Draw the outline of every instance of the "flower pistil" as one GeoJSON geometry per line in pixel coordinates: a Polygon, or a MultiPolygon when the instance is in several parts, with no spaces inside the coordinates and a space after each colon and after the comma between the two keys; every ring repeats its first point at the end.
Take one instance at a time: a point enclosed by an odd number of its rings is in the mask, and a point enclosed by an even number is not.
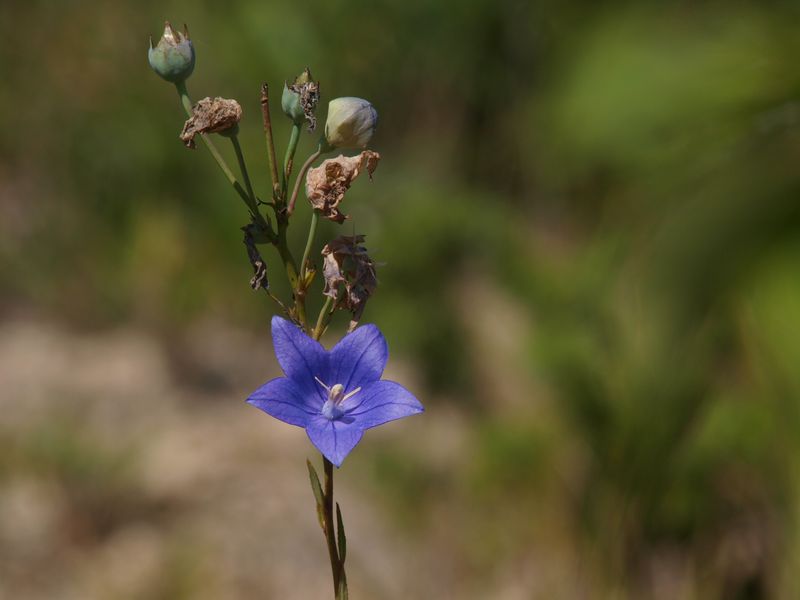
{"type": "Polygon", "coordinates": [[[339,383],[329,386],[315,376],[314,378],[328,393],[328,397],[321,409],[321,414],[326,418],[331,421],[339,418],[345,414],[341,407],[344,401],[350,398],[359,392],[362,388],[358,387],[345,395],[345,387],[339,383]]]}

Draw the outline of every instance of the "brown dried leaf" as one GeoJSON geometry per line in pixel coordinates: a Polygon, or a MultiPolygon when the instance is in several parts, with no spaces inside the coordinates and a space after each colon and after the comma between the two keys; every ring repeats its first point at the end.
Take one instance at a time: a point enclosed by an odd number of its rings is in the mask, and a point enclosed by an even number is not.
{"type": "Polygon", "coordinates": [[[241,229],[244,231],[244,243],[246,247],[249,259],[254,270],[254,274],[250,281],[251,288],[254,290],[260,289],[269,290],[269,285],[266,264],[260,254],[249,226],[246,226],[241,229]]]}
{"type": "Polygon", "coordinates": [[[238,125],[242,115],[242,108],[236,100],[218,97],[213,99],[207,97],[201,100],[192,108],[193,116],[185,122],[180,138],[188,148],[195,148],[194,138],[197,134],[206,133],[217,133],[227,131],[238,125]]]}
{"type": "Polygon", "coordinates": [[[325,280],[324,295],[336,299],[342,287],[345,293],[340,302],[340,306],[350,311],[353,315],[351,327],[355,326],[360,318],[366,303],[377,287],[377,280],[374,262],[369,257],[363,243],[366,236],[360,235],[353,236],[340,236],[329,243],[322,249],[323,261],[323,276],[325,280]]]}
{"type": "Polygon", "coordinates": [[[323,216],[340,224],[348,217],[339,211],[338,206],[343,199],[346,192],[359,174],[366,169],[371,179],[380,159],[380,154],[366,149],[360,155],[349,157],[341,155],[335,158],[325,160],[320,166],[309,170],[306,179],[306,193],[310,202],[315,209],[320,210],[323,216]]]}

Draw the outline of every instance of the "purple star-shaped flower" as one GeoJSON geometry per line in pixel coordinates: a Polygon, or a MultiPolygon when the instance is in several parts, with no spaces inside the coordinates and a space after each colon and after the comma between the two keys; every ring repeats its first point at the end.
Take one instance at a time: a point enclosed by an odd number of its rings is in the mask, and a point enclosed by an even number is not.
{"type": "Polygon", "coordinates": [[[289,321],[276,316],[272,320],[272,335],[277,359],[286,376],[274,379],[261,386],[247,401],[270,415],[287,423],[305,428],[312,443],[329,460],[338,467],[360,440],[365,430],[393,420],[423,412],[424,408],[412,394],[398,383],[380,379],[388,358],[388,348],[385,338],[375,325],[361,326],[343,338],[329,351],[289,321]]]}

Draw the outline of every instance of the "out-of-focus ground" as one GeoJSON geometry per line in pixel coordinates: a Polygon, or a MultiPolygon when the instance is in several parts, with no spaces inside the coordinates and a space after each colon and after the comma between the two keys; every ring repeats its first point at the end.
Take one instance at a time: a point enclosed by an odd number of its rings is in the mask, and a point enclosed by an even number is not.
{"type": "MultiPolygon", "coordinates": [[[[389,374],[417,393],[427,413],[370,431],[338,472],[336,483],[348,531],[348,575],[353,599],[796,599],[800,593],[800,311],[800,8],[794,0],[671,2],[508,0],[241,2],[0,1],[0,598],[151,600],[330,597],[330,574],[303,461],[315,455],[302,430],[271,420],[242,400],[277,371],[268,326],[274,305],[254,291],[240,232],[248,215],[203,149],[186,150],[177,137],[184,120],[174,89],[151,72],[146,62],[147,36],[159,37],[165,19],[188,23],[198,56],[190,94],[236,98],[243,108],[240,138],[257,193],[269,190],[259,100],[260,84],[269,80],[273,96],[307,65],[321,84],[320,122],[330,98],[353,95],[371,99],[381,116],[372,147],[383,156],[373,181],[357,180],[342,206],[350,222],[319,225],[318,246],[339,234],[364,233],[381,282],[363,317],[383,329],[391,348],[389,374]]],[[[301,196],[288,237],[296,255],[304,245],[310,209],[301,196]]],[[[274,294],[287,298],[277,253],[264,248],[274,294]]],[[[276,142],[281,154],[290,127],[272,102],[276,142]]],[[[303,133],[296,159],[305,160],[318,138],[303,133]]],[[[312,315],[323,302],[319,279],[308,295],[312,315]]],[[[346,314],[333,322],[328,344],[345,331],[346,314]]],[[[222,153],[234,164],[228,141],[218,139],[222,153]]]]}
{"type": "MultiPolygon", "coordinates": [[[[52,323],[23,319],[5,324],[0,331],[0,382],[5,390],[1,406],[4,449],[0,503],[0,596],[31,599],[184,598],[325,598],[330,586],[324,547],[303,462],[305,457],[317,458],[303,431],[264,417],[242,401],[252,389],[242,383],[278,376],[269,347],[254,335],[208,323],[190,334],[196,344],[175,360],[158,340],[132,329],[77,334],[52,323]]],[[[450,547],[459,527],[453,517],[459,512],[443,506],[421,541],[375,506],[377,491],[357,474],[369,464],[355,454],[336,478],[338,501],[346,508],[352,593],[357,597],[382,598],[479,597],[526,598],[536,590],[544,591],[557,574],[543,571],[553,558],[517,567],[499,571],[478,588],[450,547]]],[[[430,411],[424,420],[404,421],[369,432],[358,451],[365,454],[386,447],[442,469],[466,451],[466,424],[453,407],[430,411]]],[[[410,378],[402,363],[387,370],[388,378],[410,378]]]]}

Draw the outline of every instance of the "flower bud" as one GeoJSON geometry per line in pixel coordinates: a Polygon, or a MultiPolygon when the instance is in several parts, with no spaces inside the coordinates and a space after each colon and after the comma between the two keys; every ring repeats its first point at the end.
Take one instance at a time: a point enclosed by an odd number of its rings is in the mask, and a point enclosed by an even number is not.
{"type": "Polygon", "coordinates": [[[370,102],[361,98],[349,97],[335,99],[329,102],[327,122],[325,128],[325,142],[329,148],[365,148],[370,141],[377,125],[377,112],[370,102]]]}
{"type": "Polygon", "coordinates": [[[313,131],[316,126],[316,118],[314,113],[319,97],[319,83],[314,81],[307,67],[295,80],[291,85],[285,83],[281,103],[284,113],[297,125],[303,124],[304,119],[308,121],[308,130],[313,131]]]}
{"type": "Polygon", "coordinates": [[[180,83],[186,80],[192,73],[195,63],[195,54],[192,43],[189,38],[188,28],[184,25],[184,34],[174,30],[168,21],[166,23],[164,33],[155,48],[150,38],[150,47],[148,53],[149,64],[154,71],[165,80],[175,83],[180,83]]]}

